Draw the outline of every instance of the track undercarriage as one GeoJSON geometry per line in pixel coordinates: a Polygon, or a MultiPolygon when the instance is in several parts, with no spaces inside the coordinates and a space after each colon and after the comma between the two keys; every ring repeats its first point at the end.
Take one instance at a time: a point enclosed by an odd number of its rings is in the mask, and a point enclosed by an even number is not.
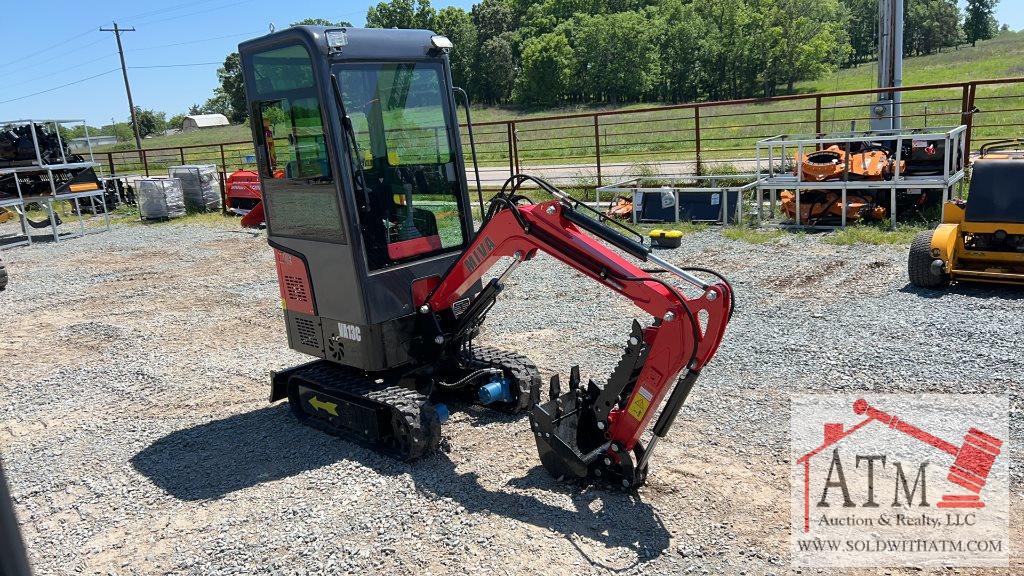
{"type": "Polygon", "coordinates": [[[436,451],[441,441],[440,424],[448,418],[450,404],[480,404],[501,412],[516,414],[526,411],[540,399],[540,377],[535,365],[522,355],[493,348],[476,346],[462,354],[452,366],[423,368],[378,374],[367,373],[325,360],[320,360],[273,374],[271,402],[287,398],[294,414],[303,423],[404,460],[412,460],[436,451]],[[442,375],[450,382],[437,378],[442,375]]]}

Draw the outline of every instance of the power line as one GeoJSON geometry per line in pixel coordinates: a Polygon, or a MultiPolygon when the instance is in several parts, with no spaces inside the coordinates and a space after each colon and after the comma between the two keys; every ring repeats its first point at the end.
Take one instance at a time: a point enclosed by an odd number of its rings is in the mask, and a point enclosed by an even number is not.
{"type": "Polygon", "coordinates": [[[50,92],[66,87],[84,82],[96,78],[118,71],[120,68],[113,68],[113,69],[97,74],[50,88],[29,94],[6,100],[0,101],[0,104],[4,104],[28,98],[50,92]]]}
{"type": "Polygon", "coordinates": [[[224,5],[191,12],[183,14],[171,16],[164,18],[160,18],[153,20],[145,20],[136,24],[140,25],[145,25],[159,23],[205,13],[232,7],[237,5],[249,3],[250,0],[239,0],[224,5]]]}
{"type": "Polygon", "coordinates": [[[125,19],[135,19],[162,13],[171,12],[183,8],[197,4],[205,3],[208,0],[193,0],[193,1],[171,6],[148,11],[125,17],[125,19]]]}
{"type": "MultiPolygon", "coordinates": [[[[4,72],[3,74],[8,76],[20,72],[20,71],[38,67],[46,63],[65,58],[67,55],[62,53],[45,59],[37,61],[15,69],[4,72]]],[[[76,48],[76,52],[77,52],[96,45],[106,40],[105,38],[101,38],[98,40],[76,48]]],[[[0,66],[1,68],[7,64],[0,65],[0,66]]]]}
{"type": "MultiPolygon", "coordinates": [[[[0,101],[0,105],[28,98],[74,85],[118,71],[121,68],[113,68],[113,69],[77,80],[56,86],[35,92],[7,100],[0,101]]],[[[137,66],[128,67],[128,69],[146,69],[165,68],[216,65],[223,64],[220,62],[208,62],[204,63],[195,63],[137,66]]],[[[103,57],[108,57],[114,54],[110,54],[103,57]]],[[[125,29],[120,29],[120,31],[128,31],[125,29]]],[[[84,63],[78,66],[86,64],[84,63]]]]}
{"type": "Polygon", "coordinates": [[[181,46],[201,43],[216,40],[242,36],[247,36],[261,32],[261,31],[246,32],[226,35],[199,39],[190,41],[159,45],[143,47],[141,48],[134,48],[135,51],[139,51],[152,50],[162,48],[181,46]]]}
{"type": "Polygon", "coordinates": [[[188,67],[198,66],[217,65],[224,64],[221,62],[205,62],[201,63],[192,63],[174,64],[158,65],[136,66],[129,67],[129,69],[146,69],[165,68],[188,67]]]}
{"type": "MultiPolygon", "coordinates": [[[[32,58],[40,54],[42,54],[58,48],[63,45],[85,36],[94,31],[95,31],[95,28],[89,28],[89,29],[75,36],[66,39],[60,42],[43,49],[30,53],[22,57],[10,60],[0,65],[0,69],[32,58]]],[[[59,54],[58,58],[64,56],[59,54]]]]}
{"type": "Polygon", "coordinates": [[[4,88],[10,88],[27,84],[46,78],[59,75],[70,70],[79,68],[110,57],[118,55],[116,53],[108,53],[94,59],[83,62],[57,70],[51,73],[36,77],[13,84],[6,84],[4,88]]]}

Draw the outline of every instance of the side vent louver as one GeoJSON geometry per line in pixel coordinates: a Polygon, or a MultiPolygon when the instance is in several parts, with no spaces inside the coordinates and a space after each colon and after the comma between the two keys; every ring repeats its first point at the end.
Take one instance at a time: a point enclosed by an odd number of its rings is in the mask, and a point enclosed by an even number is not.
{"type": "Polygon", "coordinates": [[[303,278],[290,275],[285,275],[284,278],[288,299],[309,303],[309,295],[303,278]]]}
{"type": "Polygon", "coordinates": [[[294,321],[297,335],[302,345],[312,348],[320,348],[320,340],[315,322],[309,319],[303,318],[295,318],[294,321]]]}

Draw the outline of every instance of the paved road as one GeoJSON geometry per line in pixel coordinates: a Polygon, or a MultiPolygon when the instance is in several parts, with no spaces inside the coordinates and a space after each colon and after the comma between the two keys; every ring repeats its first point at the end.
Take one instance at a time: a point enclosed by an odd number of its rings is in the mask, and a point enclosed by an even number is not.
{"type": "MultiPolygon", "coordinates": [[[[674,177],[694,174],[696,163],[692,161],[663,161],[648,163],[640,162],[601,164],[601,183],[606,185],[637,176],[674,177]]],[[[548,165],[520,166],[520,172],[542,177],[559,186],[583,185],[590,187],[597,183],[597,170],[595,164],[562,164],[560,165],[548,165]]],[[[509,167],[485,166],[480,169],[481,184],[486,188],[499,188],[510,175],[509,167]]],[[[738,170],[754,172],[757,163],[751,159],[738,159],[729,161],[713,162],[704,162],[705,166],[721,163],[728,163],[738,170]]],[[[471,165],[467,170],[467,180],[472,185],[476,180],[471,165]]]]}

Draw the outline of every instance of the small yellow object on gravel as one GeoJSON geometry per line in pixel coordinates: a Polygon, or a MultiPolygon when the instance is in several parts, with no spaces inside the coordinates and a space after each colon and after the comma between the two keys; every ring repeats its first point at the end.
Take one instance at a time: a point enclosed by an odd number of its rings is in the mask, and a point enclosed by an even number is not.
{"type": "Polygon", "coordinates": [[[649,236],[652,240],[652,244],[659,247],[668,248],[678,248],[681,244],[682,232],[677,230],[667,230],[655,229],[649,232],[649,236]]]}

